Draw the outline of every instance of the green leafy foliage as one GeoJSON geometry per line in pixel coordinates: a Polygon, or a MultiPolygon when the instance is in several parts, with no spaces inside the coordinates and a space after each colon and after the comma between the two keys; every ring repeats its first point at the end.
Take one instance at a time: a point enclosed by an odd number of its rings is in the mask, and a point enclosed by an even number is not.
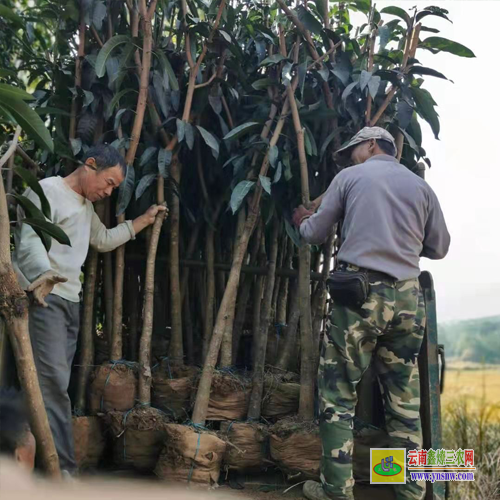
{"type": "MultiPolygon", "coordinates": [[[[427,78],[447,79],[438,66],[424,67],[417,61],[421,49],[466,57],[475,56],[465,45],[440,37],[438,28],[424,26],[427,21],[449,22],[449,12],[439,7],[427,7],[419,11],[392,6],[373,11],[370,0],[329,1],[330,28],[324,28],[325,0],[293,4],[293,12],[310,33],[314,49],[321,56],[331,49],[331,43],[339,44],[334,54],[315,66],[308,42],[303,39],[292,22],[273,5],[264,8],[252,0],[228,1],[216,31],[208,42],[219,4],[203,0],[189,1],[187,21],[191,44],[186,46],[185,29],[175,2],[158,2],[153,20],[153,48],[145,114],[135,158],[118,193],[117,213],[140,213],[157,197],[153,185],[158,176],[168,180],[165,187],[181,200],[181,227],[189,228],[192,220],[207,216],[220,198],[231,210],[221,210],[221,227],[232,227],[231,215],[239,211],[246,199],[262,189],[266,218],[271,212],[284,219],[301,200],[298,147],[291,113],[285,115],[283,129],[274,147],[269,146],[286,97],[286,88],[297,78],[296,97],[309,171],[311,198],[324,191],[338,167],[332,152],[365,125],[368,96],[372,101],[372,117],[380,110],[392,85],[398,89],[377,123],[395,135],[404,134],[403,163],[412,170],[425,154],[419,122],[428,121],[437,139],[440,129],[436,103],[424,84],[427,78]],[[408,31],[416,23],[423,22],[422,33],[428,32],[407,68],[401,68],[408,31]],[[377,26],[373,71],[368,71],[367,34],[377,26]],[[195,70],[186,62],[188,52],[195,63],[202,53],[204,59],[194,79],[197,88],[188,92],[190,78],[195,70]],[[174,157],[182,172],[179,183],[170,176],[174,157]],[[278,26],[282,26],[286,48],[281,52],[278,26]],[[363,24],[354,23],[352,13],[367,17],[363,24]],[[267,153],[270,167],[264,172],[260,171],[267,153]],[[298,63],[294,63],[294,48],[298,38],[298,63]],[[172,149],[166,147],[174,137],[177,145],[172,149]],[[330,97],[334,109],[327,108],[330,97]]],[[[141,25],[137,37],[132,36],[131,16],[126,3],[97,0],[78,2],[37,1],[33,6],[25,0],[15,3],[9,0],[0,9],[0,80],[0,132],[7,143],[17,123],[24,127],[23,141],[30,140],[30,156],[52,175],[68,167],[67,162],[83,155],[94,142],[113,144],[125,155],[133,140],[132,131],[138,103],[144,32],[141,25]],[[85,55],[81,60],[82,78],[75,82],[76,52],[79,41],[80,7],[86,22],[85,55]],[[76,122],[76,136],[69,138],[70,123],[76,122]],[[27,81],[26,93],[19,80],[27,81]]],[[[286,234],[298,244],[298,233],[286,222],[286,234]]]]}

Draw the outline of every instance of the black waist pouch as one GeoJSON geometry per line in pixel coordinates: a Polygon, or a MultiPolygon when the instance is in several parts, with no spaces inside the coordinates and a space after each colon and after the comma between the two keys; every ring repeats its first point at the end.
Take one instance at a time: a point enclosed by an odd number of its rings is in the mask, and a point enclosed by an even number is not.
{"type": "Polygon", "coordinates": [[[365,272],[358,272],[337,270],[331,273],[327,281],[327,286],[331,297],[335,302],[346,306],[355,307],[359,307],[365,303],[368,297],[370,287],[368,274],[365,272]]]}

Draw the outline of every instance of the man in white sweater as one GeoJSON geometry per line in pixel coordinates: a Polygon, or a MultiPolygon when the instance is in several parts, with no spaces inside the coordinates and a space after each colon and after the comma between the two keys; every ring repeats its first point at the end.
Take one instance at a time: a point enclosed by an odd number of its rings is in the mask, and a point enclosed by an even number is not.
{"type": "MultiPolygon", "coordinates": [[[[153,223],[158,212],[165,211],[166,207],[153,205],[144,214],[132,221],[127,221],[111,229],[106,228],[94,211],[93,202],[106,198],[122,183],[126,173],[126,164],[119,152],[111,146],[99,145],[89,150],[83,165],[66,178],[54,177],[43,179],[40,183],[51,207],[52,221],[66,233],[72,246],[63,245],[54,240],[48,253],[39,237],[29,225],[18,222],[15,233],[14,265],[21,286],[33,294],[34,304],[30,309],[30,333],[39,380],[62,469],[72,474],[76,471],[71,420],[71,404],[67,393],[72,363],[76,350],[79,327],[80,274],[90,246],[101,252],[108,252],[124,244],[145,228],[153,223]]],[[[25,194],[36,206],[41,204],[38,196],[29,188],[25,194]]],[[[23,212],[18,208],[18,221],[22,220],[23,212]]]]}

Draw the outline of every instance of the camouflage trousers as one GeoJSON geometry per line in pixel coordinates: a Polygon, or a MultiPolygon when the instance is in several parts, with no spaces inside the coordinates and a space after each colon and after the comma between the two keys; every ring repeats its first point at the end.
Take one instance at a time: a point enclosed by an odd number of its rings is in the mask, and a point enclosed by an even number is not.
{"type": "MultiPolygon", "coordinates": [[[[353,421],[357,399],[356,386],[372,361],[380,386],[384,404],[386,430],[389,436],[389,448],[417,449],[421,447],[420,398],[420,386],[417,362],[425,327],[425,309],[418,279],[398,281],[388,279],[370,283],[370,294],[364,305],[359,308],[352,308],[334,304],[331,316],[331,322],[322,344],[318,379],[320,406],[320,431],[322,443],[321,480],[328,496],[335,499],[353,499],[353,489],[354,483],[352,465],[353,443],[353,421]]],[[[423,483],[411,482],[407,471],[407,484],[394,486],[397,499],[422,499],[425,492],[423,483]]],[[[348,265],[347,269],[358,270],[353,266],[348,265]]]]}

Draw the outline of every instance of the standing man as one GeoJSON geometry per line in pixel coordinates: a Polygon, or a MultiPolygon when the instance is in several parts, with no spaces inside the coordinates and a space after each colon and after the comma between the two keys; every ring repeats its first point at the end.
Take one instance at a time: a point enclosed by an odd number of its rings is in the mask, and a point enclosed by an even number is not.
{"type": "MultiPolygon", "coordinates": [[[[356,387],[374,356],[374,364],[383,397],[386,427],[392,448],[415,449],[421,447],[420,394],[417,360],[425,328],[425,312],[423,299],[419,286],[419,260],[421,256],[436,259],[444,258],[448,251],[450,238],[437,197],[428,184],[397,161],[395,139],[384,129],[377,127],[365,127],[336,154],[349,155],[354,166],[340,172],[328,187],[316,214],[302,206],[294,211],[294,221],[306,242],[318,244],[324,242],[332,232],[336,224],[342,221],[341,245],[338,256],[338,270],[344,279],[337,281],[339,293],[333,304],[330,328],[322,344],[318,381],[320,401],[320,432],[322,443],[321,484],[310,480],[304,484],[304,494],[309,500],[352,499],[354,482],[352,468],[353,436],[353,419],[357,400],[356,387]],[[342,289],[345,280],[350,281],[348,288],[342,289]]],[[[424,494],[423,484],[412,482],[407,477],[407,484],[395,486],[396,499],[422,499],[424,494]]]]}
{"type": "MultiPolygon", "coordinates": [[[[124,159],[114,147],[103,145],[90,148],[83,164],[66,178],[50,177],[42,180],[40,184],[51,206],[52,221],[66,233],[71,242],[71,247],[60,244],[53,239],[50,251],[46,251],[40,239],[30,226],[19,222],[15,232],[14,266],[20,283],[24,289],[33,293],[34,304],[30,309],[29,328],[40,385],[62,470],[70,474],[76,472],[71,416],[71,407],[68,390],[72,362],[75,354],[79,329],[80,275],[90,245],[99,252],[108,252],[124,244],[149,225],[153,223],[158,212],[165,211],[166,207],[153,205],[141,216],[132,221],[127,221],[110,230],[106,228],[94,211],[93,202],[109,197],[125,178],[126,166],[124,159]]],[[[25,195],[40,208],[40,198],[29,188],[25,195]]],[[[18,208],[18,221],[23,219],[22,209],[18,208]]]]}

